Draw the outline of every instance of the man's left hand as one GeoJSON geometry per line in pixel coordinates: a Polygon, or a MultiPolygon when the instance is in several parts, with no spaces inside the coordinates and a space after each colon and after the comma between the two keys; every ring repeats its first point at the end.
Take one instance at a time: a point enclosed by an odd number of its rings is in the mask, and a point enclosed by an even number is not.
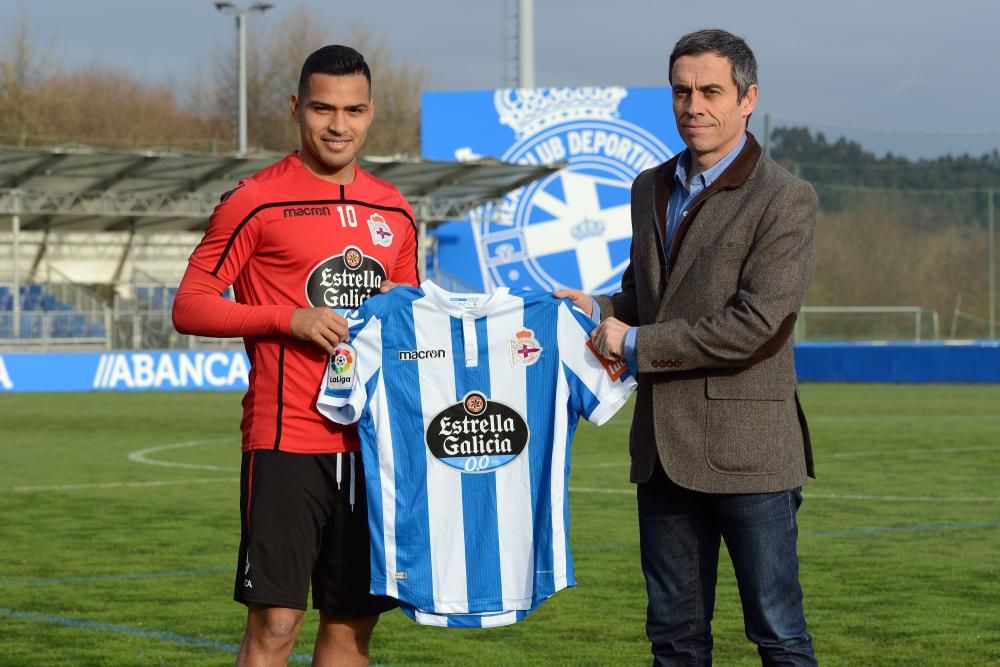
{"type": "Polygon", "coordinates": [[[379,289],[380,293],[385,293],[398,286],[398,284],[388,280],[382,280],[379,289]]]}
{"type": "Polygon", "coordinates": [[[613,317],[607,317],[591,332],[591,338],[597,350],[607,357],[620,359],[624,357],[624,342],[630,326],[613,317]]]}

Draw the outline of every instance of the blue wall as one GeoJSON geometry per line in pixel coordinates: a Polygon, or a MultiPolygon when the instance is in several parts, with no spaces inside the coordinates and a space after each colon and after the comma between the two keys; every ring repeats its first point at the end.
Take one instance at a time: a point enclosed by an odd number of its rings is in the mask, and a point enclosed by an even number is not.
{"type": "Polygon", "coordinates": [[[65,391],[89,391],[196,390],[246,390],[249,365],[246,355],[242,352],[195,351],[189,352],[119,352],[97,353],[0,353],[0,392],[65,391]]]}
{"type": "MultiPolygon", "coordinates": [[[[192,390],[246,390],[249,365],[244,352],[193,351],[189,352],[119,352],[97,353],[0,353],[0,392],[192,390]]],[[[963,383],[1000,383],[1000,340],[960,344],[928,343],[855,344],[847,343],[805,343],[796,346],[796,367],[802,382],[963,383]]]]}
{"type": "Polygon", "coordinates": [[[802,343],[795,348],[796,366],[800,381],[835,382],[932,383],[1000,383],[1000,341],[979,341],[957,344],[936,342],[930,343],[802,343]]]}

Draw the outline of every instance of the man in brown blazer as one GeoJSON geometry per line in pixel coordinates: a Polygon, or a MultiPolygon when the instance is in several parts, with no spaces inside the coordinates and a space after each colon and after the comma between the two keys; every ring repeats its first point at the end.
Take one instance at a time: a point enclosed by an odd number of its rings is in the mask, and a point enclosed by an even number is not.
{"type": "Polygon", "coordinates": [[[796,512],[802,500],[801,486],[814,471],[808,429],[799,399],[791,335],[812,271],[816,197],[811,185],[792,176],[764,154],[746,126],[758,96],[755,56],[743,40],[722,30],[705,30],[682,36],[669,58],[675,123],[688,149],[666,163],[639,174],[632,187],[632,255],[618,294],[593,298],[574,290],[557,291],[600,322],[593,335],[595,345],[608,356],[624,358],[638,377],[639,387],[630,436],[631,481],[637,484],[641,557],[648,593],[647,628],[655,665],[711,665],[711,625],[721,539],[725,541],[736,571],[747,637],[756,643],[763,665],[817,665],[804,616],[798,573],[796,512]]]}

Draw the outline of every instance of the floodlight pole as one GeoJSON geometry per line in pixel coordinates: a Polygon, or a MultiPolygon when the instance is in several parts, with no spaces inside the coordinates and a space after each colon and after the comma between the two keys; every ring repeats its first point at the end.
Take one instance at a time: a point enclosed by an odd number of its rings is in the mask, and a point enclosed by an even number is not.
{"type": "Polygon", "coordinates": [[[246,61],[246,23],[248,15],[252,13],[261,13],[273,7],[272,3],[258,2],[245,9],[240,9],[234,2],[224,1],[218,1],[214,4],[218,10],[227,14],[234,15],[236,19],[237,35],[238,83],[238,140],[237,155],[242,156],[246,155],[248,149],[247,114],[247,84],[246,61]]]}
{"type": "Polygon", "coordinates": [[[518,41],[518,61],[519,69],[518,88],[534,88],[534,38],[533,15],[533,0],[519,0],[518,22],[519,26],[518,41]]]}
{"type": "Polygon", "coordinates": [[[246,68],[246,12],[238,12],[236,18],[238,41],[238,136],[238,155],[242,156],[246,154],[248,141],[247,132],[247,91],[246,68]]]}
{"type": "Polygon", "coordinates": [[[12,265],[13,273],[12,296],[13,300],[12,307],[13,324],[12,332],[13,338],[19,338],[21,334],[21,307],[20,288],[21,284],[20,265],[20,215],[22,208],[21,191],[16,189],[13,193],[12,238],[12,265]]]}
{"type": "Polygon", "coordinates": [[[995,250],[996,246],[994,204],[994,190],[990,188],[986,190],[987,200],[988,244],[988,296],[989,300],[988,309],[988,333],[991,340],[996,338],[996,275],[995,250]]]}

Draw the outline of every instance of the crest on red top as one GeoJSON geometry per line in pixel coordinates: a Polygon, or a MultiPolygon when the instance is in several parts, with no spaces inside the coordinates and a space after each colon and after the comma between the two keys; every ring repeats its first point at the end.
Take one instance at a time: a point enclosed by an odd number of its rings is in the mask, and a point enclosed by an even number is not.
{"type": "Polygon", "coordinates": [[[377,246],[389,247],[392,243],[393,239],[393,232],[383,216],[377,213],[373,213],[367,220],[371,235],[372,241],[377,246]]]}

